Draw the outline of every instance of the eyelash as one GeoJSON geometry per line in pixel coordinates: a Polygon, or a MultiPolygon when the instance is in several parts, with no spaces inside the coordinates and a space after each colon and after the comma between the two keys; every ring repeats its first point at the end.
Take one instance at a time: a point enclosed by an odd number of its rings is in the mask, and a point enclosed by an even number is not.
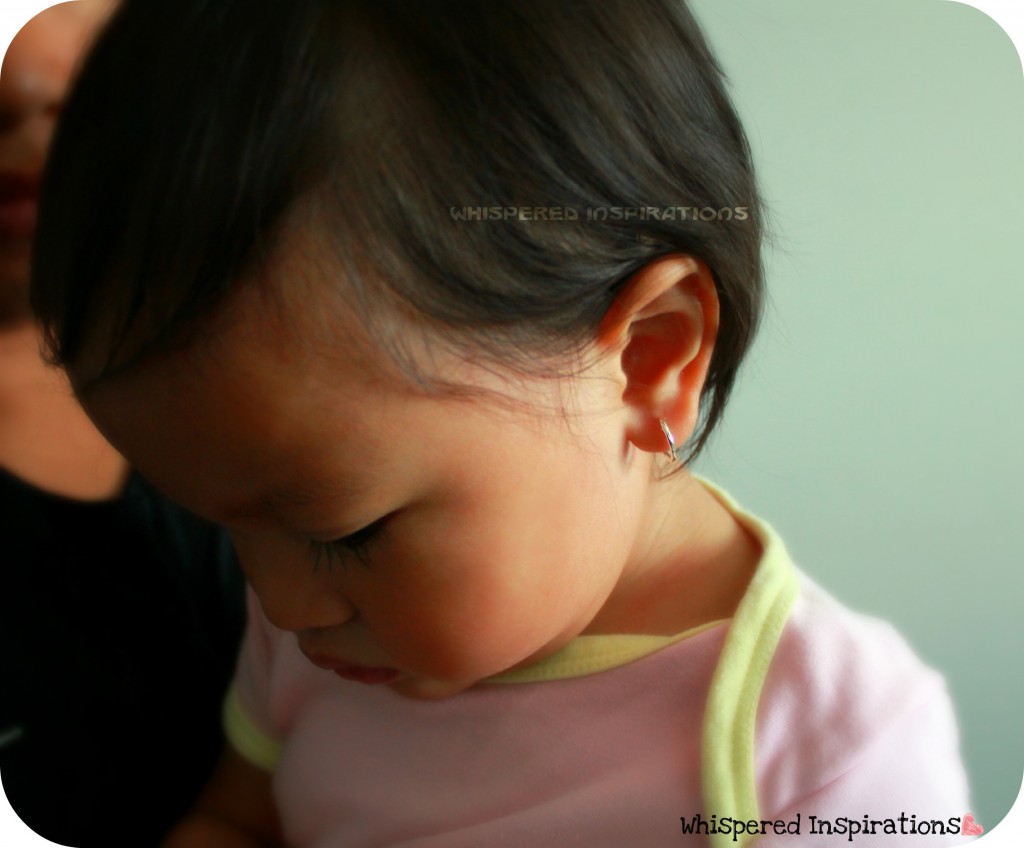
{"type": "Polygon", "coordinates": [[[326,556],[328,572],[332,569],[334,560],[344,562],[343,555],[354,556],[364,567],[369,567],[367,556],[367,550],[379,536],[384,524],[383,517],[344,537],[328,542],[309,542],[314,557],[313,570],[315,574],[319,569],[322,559],[326,556]]]}

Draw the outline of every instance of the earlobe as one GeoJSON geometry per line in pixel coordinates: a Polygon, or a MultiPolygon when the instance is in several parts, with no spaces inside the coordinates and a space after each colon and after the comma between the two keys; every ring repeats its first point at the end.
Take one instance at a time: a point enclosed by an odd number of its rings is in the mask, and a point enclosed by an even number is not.
{"type": "Polygon", "coordinates": [[[710,364],[718,328],[719,304],[713,276],[703,262],[685,254],[672,254],[655,259],[632,276],[612,305],[601,326],[599,344],[606,353],[616,356],[624,385],[621,398],[629,412],[626,438],[640,450],[663,454],[669,447],[661,421],[671,430],[677,451],[696,428],[701,394],[710,364]]]}

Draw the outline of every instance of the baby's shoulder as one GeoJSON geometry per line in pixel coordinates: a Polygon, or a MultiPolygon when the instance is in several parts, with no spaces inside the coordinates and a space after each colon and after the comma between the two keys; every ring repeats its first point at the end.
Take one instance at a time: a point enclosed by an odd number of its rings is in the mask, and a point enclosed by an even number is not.
{"type": "Polygon", "coordinates": [[[941,676],[923,663],[896,629],[886,621],[850,610],[806,576],[800,574],[800,587],[771,665],[764,692],[781,707],[794,704],[789,700],[795,697],[802,713],[808,718],[818,716],[847,723],[868,722],[875,727],[880,717],[879,708],[891,713],[945,686],[941,676]]]}
{"type": "Polygon", "coordinates": [[[897,757],[900,740],[921,716],[950,708],[943,677],[924,663],[890,623],[850,610],[804,575],[800,575],[800,589],[770,665],[758,707],[756,754],[759,773],[776,777],[768,783],[800,787],[799,792],[810,792],[838,777],[868,755],[877,756],[879,746],[891,745],[897,757]]]}

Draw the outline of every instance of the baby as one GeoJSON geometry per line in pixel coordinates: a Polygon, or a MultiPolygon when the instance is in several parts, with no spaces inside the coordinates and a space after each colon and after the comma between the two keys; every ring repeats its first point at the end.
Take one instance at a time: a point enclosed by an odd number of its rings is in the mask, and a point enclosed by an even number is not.
{"type": "Polygon", "coordinates": [[[846,844],[957,845],[968,798],[951,708],[941,678],[921,664],[889,626],[850,613],[795,569],[774,531],[685,467],[718,422],[761,311],[763,213],[745,137],[706,42],[682,0],[500,0],[426,3],[340,0],[126,0],[95,49],[66,108],[46,181],[33,302],[88,414],[131,462],[177,501],[229,528],[251,587],[249,628],[224,716],[231,746],[208,789],[168,846],[621,846],[846,844]]]}

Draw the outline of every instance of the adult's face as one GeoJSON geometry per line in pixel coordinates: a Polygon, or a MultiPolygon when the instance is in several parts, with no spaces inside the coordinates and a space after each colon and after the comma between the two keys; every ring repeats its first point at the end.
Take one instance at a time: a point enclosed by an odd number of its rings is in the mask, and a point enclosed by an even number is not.
{"type": "Polygon", "coordinates": [[[27,317],[30,246],[35,227],[38,187],[48,147],[67,87],[80,57],[95,31],[115,4],[114,0],[74,0],[44,10],[23,27],[9,47],[0,69],[0,324],[27,317]]]}

